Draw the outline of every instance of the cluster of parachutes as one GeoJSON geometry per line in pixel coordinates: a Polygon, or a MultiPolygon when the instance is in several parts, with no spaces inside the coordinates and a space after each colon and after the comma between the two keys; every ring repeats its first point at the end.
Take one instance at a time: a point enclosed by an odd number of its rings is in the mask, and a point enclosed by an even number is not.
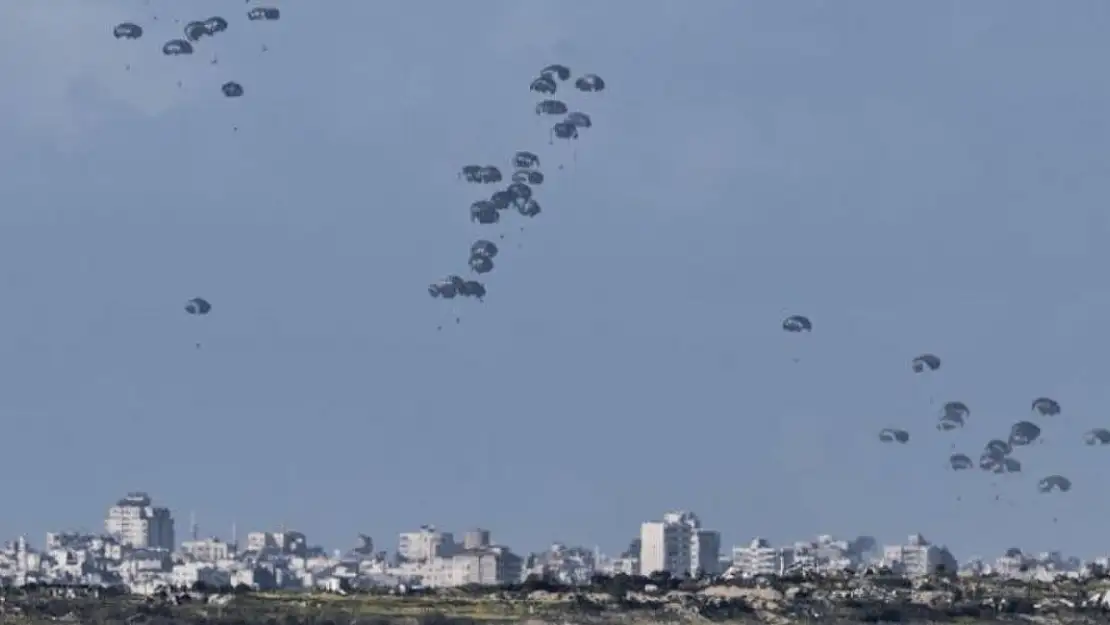
{"type": "MultiPolygon", "coordinates": [[[[182,36],[170,39],[162,44],[161,51],[164,56],[172,57],[193,55],[204,39],[214,37],[228,30],[229,26],[228,20],[220,16],[213,16],[206,19],[189,21],[182,27],[182,36]]],[[[122,22],[113,27],[113,35],[116,39],[131,40],[140,40],[144,34],[143,27],[133,22],[122,22]]],[[[273,7],[252,7],[245,13],[248,21],[275,21],[281,18],[280,10],[273,7]]],[[[203,317],[211,313],[212,305],[203,297],[195,297],[185,302],[184,309],[188,315],[203,317]]],[[[222,94],[228,98],[237,98],[243,96],[245,88],[237,81],[225,81],[220,88],[222,94]]],[[[200,342],[195,347],[200,348],[200,342]]]]}
{"type": "MultiPolygon", "coordinates": [[[[1044,442],[1041,426],[1033,421],[1040,420],[1050,421],[1060,417],[1062,410],[1059,401],[1049,397],[1037,397],[1030,402],[1030,417],[1013,422],[1005,436],[987,440],[976,459],[965,453],[951,453],[948,459],[948,466],[951,470],[959,472],[977,469],[994,474],[1019,474],[1023,472],[1023,464],[1015,455],[1023,448],[1044,442]]],[[[969,407],[962,401],[949,401],[944,404],[937,415],[936,430],[942,433],[952,432],[962,429],[972,414],[969,407]]],[[[1072,487],[1072,481],[1063,475],[1051,474],[1037,480],[1036,490],[1042,493],[1069,492],[1072,487]]],[[[941,368],[941,359],[933,354],[923,354],[911,359],[911,370],[916,374],[928,374],[941,368]]],[[[911,438],[909,430],[897,428],[883,428],[878,435],[879,441],[888,444],[908,444],[911,438]]],[[[1083,433],[1082,440],[1086,445],[1110,445],[1110,428],[1095,428],[1083,433]]]]}
{"type": "MultiPolygon", "coordinates": [[[[201,20],[188,21],[182,29],[182,37],[173,38],[163,43],[161,50],[163,55],[172,57],[193,55],[202,40],[225,32],[229,26],[228,20],[220,16],[214,16],[201,20]]],[[[133,22],[123,22],[113,27],[113,34],[116,39],[138,40],[142,38],[145,29],[133,22]]],[[[249,21],[272,21],[279,20],[281,16],[280,10],[272,7],[255,7],[245,12],[249,21]]],[[[221,86],[221,93],[227,98],[238,98],[244,94],[244,87],[236,81],[226,81],[221,86]]]]}
{"type": "MultiPolygon", "coordinates": [[[[994,474],[1017,474],[1023,472],[1023,464],[1014,455],[1020,448],[1043,442],[1041,427],[1030,420],[1020,420],[1012,424],[1006,437],[987,440],[976,461],[966,453],[952,453],[948,459],[948,467],[955,472],[976,469],[994,474]]],[[[972,414],[968,405],[961,401],[949,401],[943,405],[937,417],[935,428],[940,434],[962,430],[972,414]]],[[[1033,419],[1050,419],[1061,416],[1061,406],[1054,398],[1039,397],[1031,401],[1030,409],[1033,419]]],[[[1035,488],[1041,493],[1068,492],[1072,487],[1072,481],[1063,475],[1051,474],[1039,480],[1035,488]]],[[[941,368],[941,360],[936,354],[924,353],[910,360],[911,371],[918,375],[932,373],[941,368]]],[[[911,442],[910,430],[894,427],[885,427],[878,432],[878,439],[882,444],[904,445],[911,442]]],[[[813,324],[807,316],[791,315],[782,320],[782,329],[789,333],[807,333],[813,331],[813,324]]],[[[1095,428],[1083,433],[1082,441],[1089,446],[1110,445],[1110,428],[1095,428]]]]}
{"type": "MultiPolygon", "coordinates": [[[[495,225],[501,222],[503,212],[513,208],[523,217],[534,218],[542,212],[541,205],[535,197],[536,189],[545,183],[540,156],[530,151],[516,151],[510,159],[511,174],[507,178],[499,166],[490,164],[469,164],[462,167],[457,176],[462,180],[473,185],[504,185],[485,198],[472,202],[469,211],[471,221],[480,225],[495,225]]],[[[592,127],[592,118],[585,112],[571,110],[565,102],[554,98],[561,84],[571,80],[571,70],[564,65],[554,64],[545,67],[531,83],[529,90],[546,98],[535,104],[535,114],[539,116],[555,116],[559,118],[550,129],[550,144],[556,139],[578,140],[580,130],[592,127]]],[[[471,297],[481,301],[487,293],[483,283],[456,275],[451,275],[428,286],[431,297],[450,300],[459,297],[471,297]]],[[[486,239],[478,239],[470,248],[468,264],[470,271],[480,276],[494,270],[494,260],[499,251],[496,244],[486,239]]],[[[578,91],[592,93],[604,90],[605,82],[595,74],[586,74],[574,80],[573,85],[578,91]]]]}

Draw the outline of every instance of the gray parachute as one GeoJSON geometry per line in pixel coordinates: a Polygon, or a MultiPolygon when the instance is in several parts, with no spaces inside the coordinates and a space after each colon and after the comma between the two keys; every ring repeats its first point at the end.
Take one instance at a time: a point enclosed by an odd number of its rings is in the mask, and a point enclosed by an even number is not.
{"type": "Polygon", "coordinates": [[[497,245],[490,241],[482,239],[472,244],[470,251],[471,256],[483,256],[492,259],[496,257],[499,251],[497,245]]]}
{"type": "Polygon", "coordinates": [[[514,172],[511,178],[515,183],[524,183],[530,185],[539,185],[543,184],[545,177],[543,173],[539,171],[526,169],[521,169],[514,172]]]}
{"type": "Polygon", "coordinates": [[[540,73],[541,75],[552,79],[556,78],[561,81],[569,80],[571,76],[571,71],[567,66],[559,64],[552,64],[544,68],[540,73]]]}
{"type": "Polygon", "coordinates": [[[1094,428],[1086,432],[1083,437],[1085,444],[1094,446],[1095,445],[1105,445],[1110,444],[1110,429],[1102,428],[1094,428]]]}
{"type": "Polygon", "coordinates": [[[915,357],[911,362],[912,370],[916,373],[922,373],[926,371],[934,371],[940,368],[941,364],[940,358],[930,353],[926,353],[915,357]]]}
{"type": "Polygon", "coordinates": [[[1071,490],[1072,484],[1069,479],[1061,475],[1051,475],[1039,480],[1037,487],[1038,491],[1042,493],[1063,492],[1067,492],[1071,490]]]}
{"type": "Polygon", "coordinates": [[[905,444],[909,442],[910,438],[910,434],[905,430],[890,428],[884,428],[879,433],[879,440],[884,443],[892,443],[905,444]]]}
{"type": "Polygon", "coordinates": [[[949,465],[952,470],[959,471],[969,470],[975,467],[975,464],[969,456],[961,453],[954,453],[949,458],[949,465]]]}
{"type": "Polygon", "coordinates": [[[279,9],[271,7],[256,7],[251,9],[247,13],[248,19],[252,21],[275,21],[280,19],[281,15],[279,9]]]}
{"type": "Polygon", "coordinates": [[[539,156],[532,152],[526,151],[519,151],[514,154],[512,161],[512,164],[515,169],[535,169],[540,167],[540,160],[539,156]]]}
{"type": "Polygon", "coordinates": [[[592,127],[592,119],[588,114],[580,112],[572,112],[567,114],[565,121],[573,125],[578,128],[587,129],[592,127]]]}
{"type": "Polygon", "coordinates": [[[566,104],[558,100],[549,99],[538,102],[535,106],[535,115],[563,115],[568,112],[568,108],[566,104]]]}
{"type": "Polygon", "coordinates": [[[800,315],[793,315],[786,318],[782,321],[782,326],[783,330],[791,333],[810,332],[812,331],[812,323],[807,317],[800,315]]]}
{"type": "Polygon", "coordinates": [[[211,304],[205,299],[200,297],[196,297],[187,301],[184,307],[184,309],[188,314],[201,316],[209,314],[212,308],[211,304]]]}
{"type": "Polygon", "coordinates": [[[554,95],[557,91],[557,85],[554,79],[548,76],[540,76],[532,81],[530,88],[531,91],[545,95],[554,95]]]}
{"type": "Polygon", "coordinates": [[[117,25],[113,28],[113,34],[116,39],[128,39],[135,40],[141,38],[143,34],[143,31],[142,27],[134,23],[128,22],[124,22],[117,25]]]}
{"type": "Polygon", "coordinates": [[[575,82],[575,87],[579,90],[585,92],[598,92],[603,90],[607,87],[605,81],[599,76],[595,74],[585,74],[577,79],[575,82]]]}
{"type": "Polygon", "coordinates": [[[1041,434],[1041,428],[1032,422],[1026,421],[1020,421],[1011,426],[1009,438],[1009,444],[1013,446],[1024,446],[1029,445],[1038,439],[1041,434]]]}
{"type": "Polygon", "coordinates": [[[1060,404],[1056,400],[1046,397],[1040,397],[1032,401],[1031,408],[1034,413],[1040,416],[1055,416],[1060,414],[1061,410],[1060,404]]]}
{"type": "Polygon", "coordinates": [[[444,279],[429,285],[428,292],[432,297],[437,298],[451,299],[460,294],[465,287],[466,281],[458,275],[450,275],[444,279]]]}
{"type": "Polygon", "coordinates": [[[961,428],[965,425],[966,421],[970,415],[970,411],[968,407],[965,403],[958,401],[952,401],[946,403],[942,408],[938,421],[937,428],[942,431],[948,431],[961,428]]]}
{"type": "Polygon", "coordinates": [[[162,48],[162,53],[167,56],[188,55],[193,54],[194,50],[193,46],[189,41],[182,39],[173,39],[165,43],[162,48]]]}

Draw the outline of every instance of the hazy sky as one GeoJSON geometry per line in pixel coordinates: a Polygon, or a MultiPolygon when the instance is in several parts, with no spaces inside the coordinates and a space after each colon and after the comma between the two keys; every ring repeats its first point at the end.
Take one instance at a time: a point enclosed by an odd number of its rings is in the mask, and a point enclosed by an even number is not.
{"type": "Polygon", "coordinates": [[[193,509],[205,534],[291,525],[337,548],[365,531],[392,549],[398,532],[428,522],[459,532],[478,524],[521,551],[559,540],[621,550],[644,521],[677,507],[694,510],[731,545],[759,535],[782,542],[825,532],[901,540],[913,530],[954,547],[960,556],[993,555],[1009,546],[1103,553],[1110,450],[1082,446],[1083,430],[1110,423],[1106,321],[1110,314],[1107,237],[1110,5],[1104,2],[943,2],[541,1],[288,3],[277,23],[247,22],[242,4],[197,0],[188,14],[168,0],[50,3],[13,0],[0,4],[0,268],[7,304],[0,309],[0,405],[7,427],[0,467],[8,476],[0,536],[100,525],[108,504],[128,490],[143,489],[176,512],[182,537],[193,509]],[[456,169],[469,162],[502,164],[519,148],[540,152],[550,178],[537,195],[546,210],[521,232],[519,215],[495,228],[469,224],[467,206],[490,191],[458,182],[456,169]],[[1014,480],[946,471],[946,456],[1006,434],[1040,394],[1059,399],[1065,413],[1046,426],[1046,444],[1021,454],[1027,474],[1014,480]],[[596,123],[575,145],[551,145],[526,86],[540,68],[555,61],[607,79],[605,94],[565,94],[596,123]],[[424,287],[449,272],[463,272],[471,242],[505,234],[486,303],[432,301],[424,287]],[[189,57],[164,58],[158,50],[186,21],[223,12],[232,26],[189,57]],[[943,436],[932,428],[940,403],[959,399],[974,411],[965,431],[943,436]],[[1076,483],[1069,495],[1036,495],[1035,479],[1059,471],[1076,483]],[[908,360],[925,350],[942,356],[944,367],[931,378],[914,377],[908,360]],[[916,437],[904,448],[880,445],[875,433],[887,425],[907,427],[916,437]],[[812,335],[786,335],[779,320],[796,312],[812,317],[812,335]],[[110,28],[127,19],[147,29],[140,41],[114,40],[110,28]],[[215,306],[204,319],[184,314],[183,301],[200,294],[215,306]],[[225,100],[218,86],[228,79],[244,84],[245,97],[225,100]]]}

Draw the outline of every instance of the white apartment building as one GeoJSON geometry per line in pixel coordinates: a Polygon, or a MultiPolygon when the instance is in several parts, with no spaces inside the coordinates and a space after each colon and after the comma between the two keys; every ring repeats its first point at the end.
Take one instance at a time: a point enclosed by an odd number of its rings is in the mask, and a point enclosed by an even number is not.
{"type": "Polygon", "coordinates": [[[933,574],[941,570],[953,575],[958,571],[958,563],[948,549],[932,545],[919,534],[914,534],[909,537],[906,545],[884,546],[883,551],[883,564],[889,567],[896,573],[908,576],[920,576],[933,574]]]}
{"type": "Polygon", "coordinates": [[[781,575],[794,563],[794,551],[792,547],[777,548],[772,546],[764,539],[757,537],[747,546],[738,546],[733,548],[732,555],[731,572],[743,576],[770,575],[781,575]]]}
{"type": "Polygon", "coordinates": [[[424,560],[407,560],[388,572],[400,578],[414,580],[427,587],[450,587],[470,584],[493,585],[519,582],[522,576],[523,558],[503,546],[491,546],[483,549],[461,551],[449,556],[437,556],[424,560]]]}
{"type": "Polygon", "coordinates": [[[233,555],[235,551],[233,547],[227,543],[217,538],[204,539],[188,541],[183,541],[180,546],[180,551],[202,562],[214,562],[228,559],[233,555]]]}
{"type": "MultiPolygon", "coordinates": [[[[397,553],[402,561],[415,562],[426,562],[438,557],[448,557],[454,555],[459,549],[452,533],[437,531],[433,525],[422,525],[418,531],[400,533],[397,553]]],[[[488,544],[489,538],[488,532],[480,538],[488,544]]],[[[470,537],[473,542],[476,537],[470,537]]]]}
{"type": "Polygon", "coordinates": [[[151,498],[144,492],[132,492],[109,508],[108,515],[105,521],[105,531],[109,535],[117,538],[122,545],[139,549],[148,548],[173,550],[175,545],[174,521],[168,508],[152,506],[151,498]]]}
{"type": "Polygon", "coordinates": [[[677,576],[695,576],[700,572],[712,575],[719,573],[720,536],[718,532],[704,529],[695,514],[682,510],[665,513],[662,520],[643,523],[641,527],[640,546],[640,573],[646,576],[658,571],[665,571],[677,576]]]}

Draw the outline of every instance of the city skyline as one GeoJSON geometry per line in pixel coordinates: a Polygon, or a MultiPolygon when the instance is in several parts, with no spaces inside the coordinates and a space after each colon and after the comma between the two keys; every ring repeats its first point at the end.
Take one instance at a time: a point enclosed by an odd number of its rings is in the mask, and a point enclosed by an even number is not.
{"type": "Polygon", "coordinates": [[[1110,18],[1100,2],[1077,0],[1064,10],[1035,2],[794,4],[701,0],[694,7],[657,0],[582,3],[493,1],[481,12],[460,3],[400,4],[346,0],[285,6],[279,22],[248,22],[243,7],[212,0],[49,4],[17,0],[0,4],[0,145],[0,258],[8,304],[0,313],[0,405],[13,439],[0,460],[8,480],[0,536],[101,522],[103,504],[140,487],[217,533],[285,524],[337,545],[358,533],[393,536],[416,522],[463,528],[479,521],[507,544],[584,543],[619,549],[644,521],[671,507],[696,511],[731,544],[760,534],[775,542],[816,534],[943,537],[956,554],[998,553],[1013,545],[1078,553],[1100,543],[1110,502],[1096,494],[1110,465],[1108,447],[1084,447],[1081,432],[1110,423],[1110,365],[1102,352],[1110,303],[1106,159],[1110,87],[1094,77],[1110,49],[1110,18]],[[463,164],[507,164],[515,150],[535,150],[543,160],[542,214],[488,228],[469,222],[468,207],[491,192],[458,179],[463,164]],[[529,83],[550,62],[606,77],[603,94],[559,93],[594,120],[578,141],[551,144],[529,83]],[[945,459],[1003,435],[1043,395],[1060,401],[1061,415],[1041,418],[1047,442],[1021,451],[1022,476],[949,471],[945,459]],[[481,237],[501,246],[485,302],[431,299],[426,285],[450,272],[466,272],[468,248],[481,237]],[[160,49],[188,21],[226,12],[232,26],[187,57],[165,57],[160,49]],[[963,430],[937,433],[936,413],[946,401],[964,401],[972,411],[963,430]],[[1037,494],[1037,479],[1057,472],[1072,479],[1071,493],[1037,494]],[[928,379],[913,373],[910,360],[927,351],[944,362],[928,379]],[[881,445],[877,433],[888,426],[912,432],[906,445],[881,445]],[[786,334],[781,321],[796,313],[813,320],[810,333],[786,334]],[[111,28],[128,20],[144,25],[141,40],[116,39],[111,28]],[[195,296],[211,302],[210,315],[188,315],[182,307],[195,296]],[[243,85],[243,97],[223,97],[228,80],[243,85]]]}

